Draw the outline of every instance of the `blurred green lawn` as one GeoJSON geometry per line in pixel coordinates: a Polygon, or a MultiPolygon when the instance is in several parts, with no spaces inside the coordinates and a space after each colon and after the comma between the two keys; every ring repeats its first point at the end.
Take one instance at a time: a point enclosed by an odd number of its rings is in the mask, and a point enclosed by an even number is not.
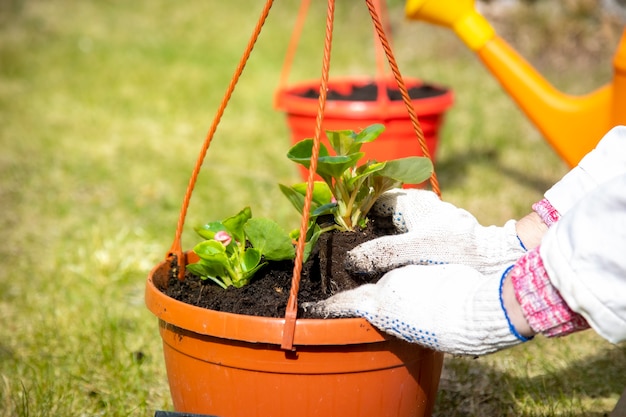
{"type": "MultiPolygon", "coordinates": [[[[1,1],[0,6],[0,235],[0,416],[150,416],[158,409],[171,409],[156,320],[143,306],[143,286],[148,271],[170,248],[185,187],[206,132],[263,5],[251,0],[183,3],[160,0],[71,2],[64,0],[1,1]]],[[[567,169],[477,60],[450,32],[424,24],[404,21],[401,1],[390,1],[395,53],[404,74],[447,85],[456,92],[456,104],[447,116],[436,163],[444,199],[470,210],[485,224],[498,224],[524,213],[567,169]]],[[[272,108],[273,95],[298,6],[296,1],[276,3],[211,146],[190,207],[184,239],[186,249],[195,241],[192,226],[227,216],[249,203],[255,215],[270,215],[291,229],[299,219],[279,192],[276,183],[298,181],[296,168],[284,156],[290,140],[283,116],[272,108]]],[[[626,383],[626,350],[587,332],[558,341],[541,339],[479,360],[447,357],[437,409],[440,416],[602,416],[612,408],[626,383]]],[[[374,74],[370,24],[363,4],[339,2],[331,70],[333,74],[374,74]],[[355,45],[367,46],[357,53],[355,45]]],[[[597,53],[584,64],[561,67],[537,61],[559,88],[584,93],[604,83],[610,75],[610,54],[597,53]]],[[[292,81],[319,76],[325,8],[314,2],[292,73],[292,81]]],[[[522,16],[520,32],[536,28],[530,14],[522,16]]]]}

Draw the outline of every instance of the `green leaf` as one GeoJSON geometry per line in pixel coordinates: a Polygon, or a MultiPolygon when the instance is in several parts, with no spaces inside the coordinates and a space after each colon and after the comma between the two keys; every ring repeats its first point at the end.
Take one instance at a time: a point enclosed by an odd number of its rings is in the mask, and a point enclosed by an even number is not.
{"type": "Polygon", "coordinates": [[[197,227],[194,229],[198,235],[208,240],[213,238],[216,233],[220,231],[227,231],[222,222],[217,221],[213,222],[210,222],[200,227],[197,227]]]}
{"type": "Polygon", "coordinates": [[[299,213],[303,213],[304,203],[304,195],[298,192],[294,187],[290,187],[279,183],[279,187],[281,191],[293,205],[299,213]]]}
{"type": "Polygon", "coordinates": [[[235,215],[226,219],[222,222],[224,226],[234,239],[241,244],[245,244],[246,239],[244,232],[244,225],[252,216],[250,207],[246,207],[235,215]]]}
{"type": "Polygon", "coordinates": [[[359,152],[361,144],[355,144],[355,140],[354,142],[355,135],[354,131],[350,130],[344,130],[330,131],[330,130],[325,132],[331,146],[337,155],[343,156],[348,155],[355,152],[359,152]]]}
{"type": "Polygon", "coordinates": [[[323,178],[326,177],[338,178],[342,176],[345,171],[355,166],[364,155],[362,152],[358,152],[348,155],[338,156],[325,156],[318,159],[317,173],[323,178]]]}
{"type": "Polygon", "coordinates": [[[394,188],[398,188],[402,186],[402,183],[389,177],[379,176],[373,176],[371,183],[374,189],[373,197],[378,198],[382,193],[386,191],[394,188]]]}
{"type": "Polygon", "coordinates": [[[254,270],[259,264],[261,259],[261,251],[255,248],[248,248],[244,253],[241,263],[242,271],[246,272],[254,270]]]}
{"type": "Polygon", "coordinates": [[[208,258],[210,259],[217,255],[222,254],[225,256],[226,249],[224,245],[218,241],[212,240],[208,240],[199,243],[195,246],[193,250],[201,259],[208,258]]]}
{"type": "Polygon", "coordinates": [[[364,143],[368,143],[373,141],[379,137],[385,130],[385,126],[381,124],[372,124],[359,132],[354,139],[355,142],[360,144],[364,143]]]}
{"type": "Polygon", "coordinates": [[[202,278],[206,278],[214,271],[210,271],[209,268],[202,264],[198,262],[199,263],[194,263],[186,265],[186,269],[190,272],[202,278]]]}
{"type": "Polygon", "coordinates": [[[348,181],[349,185],[352,186],[359,180],[363,179],[363,178],[371,175],[376,172],[381,171],[385,166],[387,162],[368,162],[368,163],[359,167],[356,172],[356,175],[348,181]]]}
{"type": "Polygon", "coordinates": [[[219,274],[214,271],[206,265],[199,263],[195,263],[187,265],[187,269],[192,273],[198,276],[202,279],[210,279],[221,287],[225,289],[230,285],[232,285],[232,281],[227,277],[227,274],[219,274]],[[223,280],[219,277],[224,277],[225,279],[223,280]]]}
{"type": "Polygon", "coordinates": [[[399,159],[387,161],[384,168],[376,173],[379,175],[388,177],[406,184],[419,184],[429,179],[433,172],[433,165],[430,159],[423,157],[407,157],[399,159]]]}
{"type": "Polygon", "coordinates": [[[237,287],[235,288],[240,288],[248,284],[256,272],[264,266],[267,265],[267,262],[263,262],[258,265],[254,268],[249,271],[243,273],[241,277],[237,280],[233,282],[233,286],[237,287]]]}
{"type": "Polygon", "coordinates": [[[230,268],[230,261],[225,252],[225,247],[219,242],[212,240],[207,240],[196,245],[193,250],[200,258],[199,262],[187,266],[189,270],[198,275],[204,279],[210,279],[217,283],[223,287],[233,285],[228,272],[230,268]]]}
{"type": "Polygon", "coordinates": [[[322,216],[328,214],[334,214],[337,210],[337,203],[333,202],[317,207],[311,214],[311,215],[317,217],[322,216]]]}
{"type": "Polygon", "coordinates": [[[264,218],[252,218],[245,224],[245,232],[250,242],[254,248],[258,249],[263,256],[269,260],[280,260],[293,259],[295,256],[295,249],[288,233],[283,230],[277,223],[272,220],[264,218]]]}
{"type": "MultiPolygon", "coordinates": [[[[344,171],[355,165],[364,154],[362,153],[356,153],[349,155],[330,155],[326,147],[320,143],[320,150],[318,158],[318,163],[316,172],[328,183],[331,178],[337,178],[342,175],[344,171]]],[[[287,155],[289,159],[306,167],[309,168],[312,156],[313,141],[310,139],[305,139],[292,147],[287,155]]]]}
{"type": "MultiPolygon", "coordinates": [[[[287,156],[289,159],[306,167],[309,168],[312,156],[313,144],[313,139],[305,139],[295,144],[288,152],[287,156]]],[[[327,149],[323,143],[320,143],[320,148],[318,158],[330,155],[327,149]]]]}
{"type": "Polygon", "coordinates": [[[317,225],[313,233],[307,242],[305,243],[303,257],[303,263],[307,261],[310,256],[311,253],[316,244],[319,237],[323,232],[321,228],[317,225]]]}
{"type": "MultiPolygon", "coordinates": [[[[279,186],[282,192],[297,210],[301,213],[303,210],[307,184],[305,183],[300,183],[291,187],[281,184],[279,186]]],[[[321,181],[315,181],[313,191],[311,209],[314,210],[321,205],[326,204],[332,200],[332,194],[330,189],[326,183],[321,181]]]]}
{"type": "MultiPolygon", "coordinates": [[[[332,199],[332,193],[327,183],[320,181],[315,181],[313,185],[313,189],[312,202],[317,205],[321,205],[329,203],[332,199]]],[[[300,183],[293,186],[293,189],[299,193],[303,196],[307,195],[306,194],[307,183],[300,183]]]]}
{"type": "Polygon", "coordinates": [[[384,125],[380,124],[372,124],[357,133],[351,130],[326,131],[329,142],[337,155],[350,155],[359,152],[362,144],[374,141],[385,129],[384,125]]]}
{"type": "Polygon", "coordinates": [[[219,242],[212,240],[207,240],[196,245],[193,250],[200,258],[199,263],[203,265],[208,276],[218,276],[224,278],[222,279],[228,278],[231,267],[229,258],[225,252],[224,246],[219,242]]]}

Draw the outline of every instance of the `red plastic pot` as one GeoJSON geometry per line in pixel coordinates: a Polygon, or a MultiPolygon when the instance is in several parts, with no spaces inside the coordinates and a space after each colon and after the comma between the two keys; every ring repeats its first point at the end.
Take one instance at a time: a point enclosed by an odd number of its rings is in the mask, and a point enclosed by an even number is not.
{"type": "Polygon", "coordinates": [[[170,298],[159,289],[167,285],[169,262],[163,261],[151,271],[146,285],[145,300],[150,311],[158,317],[170,389],[175,409],[180,412],[207,414],[223,417],[318,417],[430,417],[435,402],[443,360],[442,354],[381,333],[364,319],[300,319],[296,321],[294,340],[295,352],[281,350],[285,319],[256,317],[213,311],[189,305],[170,298]]]}
{"type": "MultiPolygon", "coordinates": [[[[379,80],[368,78],[341,78],[328,81],[329,97],[326,102],[322,127],[325,130],[338,130],[345,129],[360,130],[374,123],[383,123],[387,129],[376,141],[364,145],[362,149],[365,153],[365,160],[373,159],[381,161],[410,156],[423,156],[420,146],[405,103],[401,100],[390,100],[387,94],[377,94],[373,100],[357,100],[333,99],[331,94],[348,95],[356,89],[360,89],[365,86],[381,84],[379,80]]],[[[287,123],[291,131],[292,144],[314,136],[315,121],[319,107],[318,98],[312,93],[319,92],[319,80],[297,83],[279,90],[276,97],[276,107],[286,113],[287,123]]],[[[442,86],[427,84],[416,78],[406,78],[405,82],[407,90],[422,92],[421,97],[415,98],[411,95],[413,105],[421,126],[431,158],[435,158],[438,142],[438,134],[446,111],[453,103],[453,92],[442,86]]],[[[388,89],[397,91],[396,81],[388,81],[386,85],[388,89]]],[[[308,172],[302,168],[301,173],[305,179],[308,172]]],[[[321,141],[329,146],[323,134],[321,141]]]]}

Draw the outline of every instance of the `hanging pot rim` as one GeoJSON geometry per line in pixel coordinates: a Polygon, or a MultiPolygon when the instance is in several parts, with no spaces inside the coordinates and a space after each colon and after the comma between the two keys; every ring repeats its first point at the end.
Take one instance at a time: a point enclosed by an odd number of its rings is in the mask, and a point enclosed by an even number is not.
{"type": "MultiPolygon", "coordinates": [[[[168,278],[169,260],[164,260],[156,265],[149,274],[145,289],[145,302],[148,309],[159,319],[174,326],[199,334],[254,343],[267,343],[281,345],[282,341],[285,318],[276,318],[252,316],[212,310],[188,304],[169,297],[158,288],[163,286],[168,278]]],[[[338,319],[296,319],[294,345],[337,345],[384,342],[392,337],[380,331],[363,318],[342,318],[338,319]]]]}

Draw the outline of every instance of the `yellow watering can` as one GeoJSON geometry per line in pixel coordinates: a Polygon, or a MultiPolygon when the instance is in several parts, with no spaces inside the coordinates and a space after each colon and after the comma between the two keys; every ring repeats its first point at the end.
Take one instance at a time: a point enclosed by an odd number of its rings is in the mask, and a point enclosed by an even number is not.
{"type": "Polygon", "coordinates": [[[475,10],[474,0],[407,0],[405,12],[409,18],[422,20],[452,29],[463,42],[478,55],[489,70],[493,74],[545,137],[548,142],[568,165],[575,166],[584,155],[592,149],[606,132],[616,125],[626,125],[626,28],[623,33],[613,61],[614,71],[612,82],[585,96],[574,96],[562,93],[545,80],[535,69],[498,35],[486,19],[475,10]]]}

